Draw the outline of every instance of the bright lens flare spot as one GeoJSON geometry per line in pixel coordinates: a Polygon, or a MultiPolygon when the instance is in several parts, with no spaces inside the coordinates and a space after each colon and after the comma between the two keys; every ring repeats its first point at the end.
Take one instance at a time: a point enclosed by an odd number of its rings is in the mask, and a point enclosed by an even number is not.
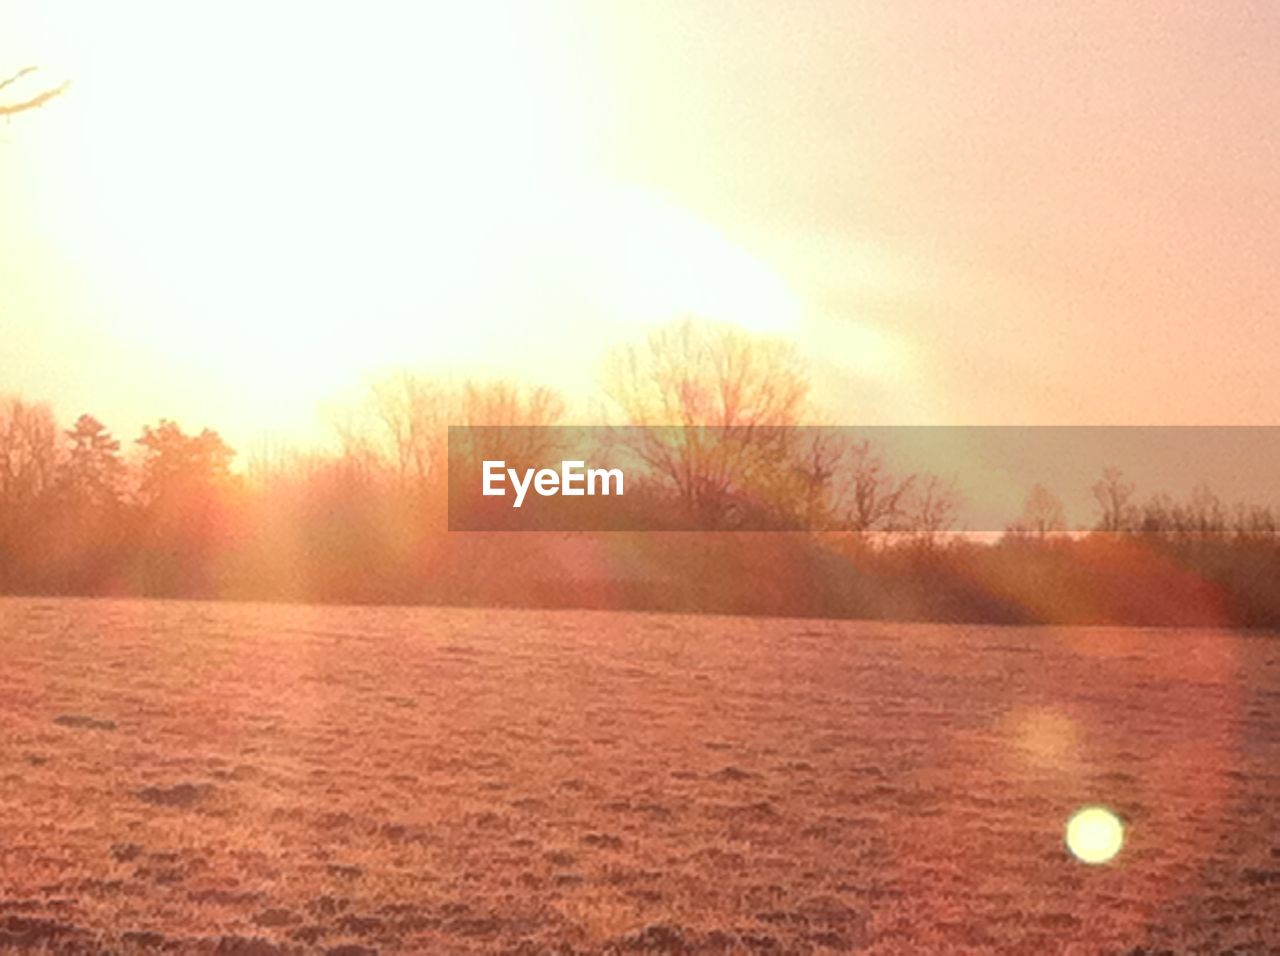
{"type": "Polygon", "coordinates": [[[1122,847],[1124,839],[1124,826],[1116,815],[1104,807],[1092,806],[1080,810],[1069,820],[1066,831],[1066,843],[1072,854],[1085,863],[1096,865],[1108,862],[1115,857],[1122,847]]]}

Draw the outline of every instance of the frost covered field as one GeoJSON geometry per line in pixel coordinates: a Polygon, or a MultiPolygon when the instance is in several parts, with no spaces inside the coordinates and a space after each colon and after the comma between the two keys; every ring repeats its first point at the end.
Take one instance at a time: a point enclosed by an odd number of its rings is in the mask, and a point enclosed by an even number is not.
{"type": "Polygon", "coordinates": [[[309,607],[21,599],[0,601],[0,947],[63,952],[618,952],[623,953],[1280,951],[1280,639],[1193,631],[975,628],[601,613],[309,607]],[[1063,828],[1074,810],[1102,803],[1125,822],[1127,842],[1112,864],[1085,866],[1064,849],[1063,828]]]}

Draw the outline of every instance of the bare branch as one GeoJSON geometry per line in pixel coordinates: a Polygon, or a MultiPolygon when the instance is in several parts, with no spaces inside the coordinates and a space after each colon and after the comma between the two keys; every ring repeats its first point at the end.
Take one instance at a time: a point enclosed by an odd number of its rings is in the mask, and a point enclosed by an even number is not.
{"type": "Polygon", "coordinates": [[[29,66],[20,70],[10,77],[0,82],[0,91],[1,91],[26,76],[36,71],[37,67],[29,66]]]}
{"type": "MultiPolygon", "coordinates": [[[[7,116],[39,108],[48,102],[64,93],[70,86],[70,80],[56,87],[44,91],[25,100],[14,103],[0,104],[0,116],[7,116]]],[[[0,82],[0,91],[36,71],[37,67],[31,66],[20,70],[8,78],[0,82]]]]}

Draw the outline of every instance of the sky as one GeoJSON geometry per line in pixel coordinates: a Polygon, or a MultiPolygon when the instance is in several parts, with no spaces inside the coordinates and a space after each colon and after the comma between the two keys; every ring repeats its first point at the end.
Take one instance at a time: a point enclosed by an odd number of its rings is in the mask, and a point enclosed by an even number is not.
{"type": "Polygon", "coordinates": [[[371,377],[401,366],[458,375],[514,376],[590,395],[605,351],[679,315],[696,314],[793,340],[812,364],[814,392],[832,424],[1270,424],[1280,419],[1280,225],[1280,7],[1270,3],[795,2],[575,2],[444,4],[21,4],[0,0],[0,74],[41,65],[13,94],[71,79],[64,97],[0,124],[0,390],[50,401],[64,421],[89,410],[124,437],[163,415],[194,428],[212,424],[243,449],[267,434],[311,441],[371,377]]]}

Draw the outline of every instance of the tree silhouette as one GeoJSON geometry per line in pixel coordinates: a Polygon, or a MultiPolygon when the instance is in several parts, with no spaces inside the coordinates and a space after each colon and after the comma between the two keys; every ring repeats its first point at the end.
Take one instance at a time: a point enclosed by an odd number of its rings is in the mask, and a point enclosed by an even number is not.
{"type": "Polygon", "coordinates": [[[1031,536],[1041,540],[1053,534],[1059,534],[1067,530],[1062,503],[1059,498],[1038,482],[1032,488],[1026,499],[1019,519],[1009,530],[1014,534],[1031,536]]]}
{"type": "Polygon", "coordinates": [[[939,535],[951,530],[960,502],[960,496],[953,483],[945,481],[935,474],[924,474],[913,484],[907,505],[905,528],[913,541],[928,548],[933,547],[939,535]]]}
{"type": "Polygon", "coordinates": [[[214,430],[205,429],[197,435],[188,436],[172,421],[162,420],[154,427],[146,426],[137,442],[145,451],[140,488],[144,504],[154,506],[182,500],[194,494],[201,495],[213,492],[227,485],[231,479],[230,465],[235,453],[214,430]]]}
{"type": "Polygon", "coordinates": [[[879,530],[895,530],[903,517],[905,501],[916,481],[915,476],[898,477],[892,474],[882,456],[866,438],[852,444],[847,464],[847,477],[844,493],[843,523],[850,531],[863,532],[879,530]]]}
{"type": "Polygon", "coordinates": [[[103,424],[91,415],[82,414],[72,428],[63,433],[68,441],[68,453],[61,471],[61,486],[64,496],[75,502],[97,507],[119,504],[126,476],[126,468],[120,453],[120,442],[113,437],[103,424]]]}
{"type": "Polygon", "coordinates": [[[35,575],[43,562],[46,540],[43,532],[53,511],[52,493],[57,476],[58,455],[56,423],[48,405],[31,403],[12,397],[0,402],[0,554],[4,560],[0,572],[0,581],[22,585],[35,575]]]}
{"type": "Polygon", "coordinates": [[[608,356],[604,389],[629,426],[681,426],[666,432],[652,428],[627,434],[623,442],[702,527],[721,527],[743,503],[756,508],[761,491],[786,486],[778,471],[788,469],[796,436],[789,429],[801,421],[807,410],[808,382],[796,351],[791,345],[717,324],[686,319],[653,332],[644,344],[624,347],[608,356]]]}
{"type": "MultiPolygon", "coordinates": [[[[1009,536],[996,544],[945,534],[956,517],[956,489],[928,473],[899,478],[891,456],[844,429],[786,429],[805,407],[773,396],[800,393],[803,383],[767,388],[755,378],[801,372],[779,355],[715,354],[715,330],[688,331],[713,347],[685,369],[676,406],[721,411],[688,449],[673,444],[671,462],[687,462],[695,474],[727,480],[708,528],[810,529],[814,534],[451,535],[437,519],[453,503],[427,456],[423,484],[413,441],[434,457],[446,424],[477,426],[472,435],[495,436],[498,457],[547,463],[544,430],[524,427],[557,424],[564,406],[552,393],[513,384],[423,382],[384,391],[365,408],[373,449],[355,470],[345,449],[279,457],[252,483],[233,470],[233,451],[214,430],[188,433],[167,419],[143,429],[135,458],[90,414],[60,430],[48,406],[15,398],[0,400],[0,590],[5,593],[142,595],[374,602],[566,606],[1030,623],[1215,624],[1274,627],[1280,622],[1280,525],[1272,505],[1224,500],[1203,484],[1178,499],[1162,493],[1138,502],[1133,483],[1111,468],[1092,487],[1102,511],[1098,527],[1119,533],[1056,537],[1052,547],[1024,547],[1026,536],[1049,538],[1065,529],[1060,501],[1042,486],[1033,487],[1009,536]]],[[[674,485],[668,482],[635,501],[655,527],[675,508],[674,485]]],[[[743,349],[771,351],[769,341],[745,335],[743,349]]]]}
{"type": "Polygon", "coordinates": [[[1135,487],[1133,483],[1125,481],[1121,470],[1114,467],[1107,467],[1101,477],[1092,487],[1092,494],[1102,509],[1098,528],[1106,532],[1116,532],[1128,529],[1133,524],[1134,516],[1130,503],[1135,487]]]}
{"type": "Polygon", "coordinates": [[[8,513],[11,517],[30,507],[54,485],[57,465],[57,429],[51,410],[47,405],[28,403],[14,396],[0,403],[0,514],[8,513]]]}
{"type": "Polygon", "coordinates": [[[215,431],[206,429],[196,435],[186,435],[173,421],[161,420],[155,427],[146,426],[137,442],[144,451],[139,489],[143,538],[146,546],[143,562],[143,574],[149,593],[206,595],[217,590],[217,556],[229,543],[234,532],[237,484],[229,468],[235,453],[215,431]]]}

